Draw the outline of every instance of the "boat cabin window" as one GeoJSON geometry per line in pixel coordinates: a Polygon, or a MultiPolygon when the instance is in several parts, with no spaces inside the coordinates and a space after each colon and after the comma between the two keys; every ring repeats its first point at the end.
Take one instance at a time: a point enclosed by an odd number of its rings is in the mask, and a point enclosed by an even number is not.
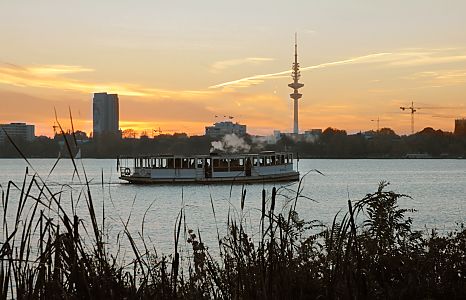
{"type": "Polygon", "coordinates": [[[229,161],[226,159],[213,159],[213,167],[214,171],[219,172],[228,172],[229,168],[229,161]]]}
{"type": "Polygon", "coordinates": [[[174,167],[177,169],[182,168],[182,164],[180,163],[182,163],[181,158],[175,158],[174,161],[174,167]]]}
{"type": "Polygon", "coordinates": [[[180,158],[181,162],[181,168],[188,168],[189,166],[189,159],[187,158],[180,158]]]}
{"type": "Polygon", "coordinates": [[[267,156],[265,159],[265,164],[266,166],[270,166],[272,164],[272,160],[270,156],[267,156]]]}
{"type": "Polygon", "coordinates": [[[259,162],[260,166],[264,166],[265,164],[265,158],[263,157],[259,157],[259,162]]]}
{"type": "Polygon", "coordinates": [[[179,168],[187,169],[191,169],[195,168],[195,160],[192,158],[180,158],[181,162],[181,166],[179,168]]]}
{"type": "Polygon", "coordinates": [[[203,166],[203,159],[199,158],[197,160],[197,168],[202,168],[203,166]]]}
{"type": "Polygon", "coordinates": [[[230,160],[230,171],[243,171],[244,169],[244,159],[242,158],[233,158],[231,159],[230,160]]]}
{"type": "Polygon", "coordinates": [[[254,166],[258,166],[259,164],[259,159],[256,157],[254,157],[253,160],[253,164],[254,166]]]}
{"type": "Polygon", "coordinates": [[[156,158],[155,160],[155,164],[153,164],[153,168],[163,168],[161,169],[173,168],[174,166],[174,159],[172,158],[156,158]]]}

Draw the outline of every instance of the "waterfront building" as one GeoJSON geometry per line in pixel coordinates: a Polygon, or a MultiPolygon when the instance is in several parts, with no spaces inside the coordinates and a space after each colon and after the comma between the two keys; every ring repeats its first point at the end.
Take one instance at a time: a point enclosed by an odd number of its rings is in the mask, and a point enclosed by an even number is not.
{"type": "Polygon", "coordinates": [[[15,139],[19,139],[30,142],[34,140],[35,136],[35,126],[33,125],[29,125],[25,123],[12,123],[8,124],[0,124],[0,144],[5,143],[8,139],[5,133],[6,132],[9,136],[15,140],[15,139]]]}
{"type": "Polygon", "coordinates": [[[323,131],[321,130],[323,129],[310,129],[306,131],[305,130],[305,135],[312,135],[318,137],[320,137],[321,136],[323,131]]]}
{"type": "Polygon", "coordinates": [[[276,144],[284,137],[292,140],[295,142],[301,142],[312,143],[318,140],[322,135],[322,129],[311,129],[304,131],[304,133],[297,134],[291,133],[284,133],[279,130],[274,130],[272,135],[262,136],[252,136],[253,142],[258,143],[265,143],[271,145],[276,144]]]}
{"type": "Polygon", "coordinates": [[[456,119],[455,122],[455,127],[454,134],[457,135],[466,135],[466,118],[462,118],[460,119],[456,119]]]}
{"type": "Polygon", "coordinates": [[[119,99],[117,94],[108,94],[105,92],[100,93],[95,93],[93,99],[93,133],[94,137],[103,134],[118,135],[120,134],[119,127],[119,99]]]}
{"type": "Polygon", "coordinates": [[[205,129],[205,136],[207,136],[215,138],[222,137],[228,134],[235,134],[238,136],[245,136],[246,134],[246,125],[243,125],[238,123],[234,123],[230,121],[225,121],[221,122],[218,122],[213,124],[213,126],[206,126],[205,129]]]}
{"type": "Polygon", "coordinates": [[[281,139],[282,135],[281,131],[279,130],[275,130],[274,129],[273,134],[261,137],[260,136],[256,136],[253,140],[254,142],[259,143],[265,143],[269,145],[271,145],[275,144],[281,139]]]}

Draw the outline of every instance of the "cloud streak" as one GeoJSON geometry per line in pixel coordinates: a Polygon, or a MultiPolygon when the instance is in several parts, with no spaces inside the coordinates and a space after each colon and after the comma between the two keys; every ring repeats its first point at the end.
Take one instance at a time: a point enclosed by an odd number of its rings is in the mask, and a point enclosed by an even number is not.
{"type": "Polygon", "coordinates": [[[422,82],[429,83],[432,85],[429,87],[439,87],[459,85],[466,83],[466,69],[461,69],[459,70],[449,70],[429,71],[425,71],[416,73],[406,77],[406,79],[416,80],[422,82]]]}
{"type": "MultiPolygon", "coordinates": [[[[285,75],[291,75],[291,70],[287,70],[278,72],[265,74],[255,75],[247,77],[214,85],[208,88],[214,89],[228,86],[241,87],[246,87],[259,84],[263,82],[267,79],[272,79],[281,78],[285,75]]],[[[324,63],[316,65],[301,68],[301,71],[305,71],[309,70],[318,69],[334,66],[350,64],[358,63],[371,60],[377,58],[392,54],[390,53],[378,53],[357,57],[339,61],[324,63]]]]}
{"type": "Polygon", "coordinates": [[[92,72],[95,70],[94,69],[71,65],[43,65],[45,66],[29,67],[24,69],[32,74],[40,76],[55,76],[60,75],[77,73],[84,72],[92,72]]]}
{"type": "Polygon", "coordinates": [[[274,58],[262,57],[249,57],[247,58],[235,59],[219,61],[212,64],[210,68],[212,73],[217,73],[228,68],[229,68],[246,64],[259,64],[265,62],[274,61],[275,59],[274,58]]]}
{"type": "MultiPolygon", "coordinates": [[[[464,53],[464,49],[449,48],[447,49],[432,49],[428,50],[416,49],[408,49],[397,52],[384,52],[365,55],[337,61],[325,63],[300,68],[301,72],[312,70],[338,66],[360,64],[380,64],[385,67],[408,67],[438,64],[444,64],[462,62],[466,62],[466,55],[452,53],[459,51],[464,53]]],[[[213,89],[228,87],[233,88],[238,88],[247,87],[260,84],[269,79],[281,78],[286,75],[291,76],[291,70],[255,75],[242,78],[213,85],[208,88],[213,89]]]]}

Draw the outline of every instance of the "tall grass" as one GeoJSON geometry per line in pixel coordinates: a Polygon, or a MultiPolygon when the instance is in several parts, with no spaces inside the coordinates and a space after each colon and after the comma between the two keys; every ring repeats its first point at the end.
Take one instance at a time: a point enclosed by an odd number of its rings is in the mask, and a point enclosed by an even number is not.
{"type": "MultiPolygon", "coordinates": [[[[84,221],[73,208],[71,213],[63,208],[62,193],[53,191],[36,172],[30,173],[34,166],[29,166],[20,186],[11,181],[2,190],[2,238],[0,246],[0,299],[198,299],[379,299],[421,298],[438,299],[466,299],[466,231],[461,224],[457,230],[441,236],[435,230],[428,234],[412,230],[410,216],[416,211],[399,208],[398,202],[408,196],[387,190],[387,183],[382,182],[376,191],[355,202],[348,200],[348,211],[336,214],[331,225],[327,226],[317,222],[300,219],[296,204],[303,198],[300,181],[294,194],[290,198],[289,187],[273,188],[269,196],[266,190],[262,190],[259,238],[247,230],[244,208],[248,200],[246,190],[242,189],[239,204],[240,210],[237,216],[229,215],[227,221],[228,231],[222,238],[217,227],[219,253],[214,256],[202,240],[200,231],[191,230],[185,220],[185,207],[180,211],[174,226],[174,246],[172,255],[158,255],[153,245],[144,239],[144,227],[137,239],[128,230],[128,220],[120,222],[132,252],[128,264],[121,263],[118,252],[107,244],[104,237],[105,216],[99,225],[95,208],[95,203],[86,174],[78,171],[77,162],[73,161],[74,175],[82,181],[87,210],[84,221]],[[288,210],[277,210],[277,200],[286,196],[288,210]],[[188,244],[192,252],[183,258],[181,248],[184,239],[188,244]],[[11,199],[13,194],[18,195],[18,201],[11,199]]],[[[211,198],[212,215],[216,219],[214,203],[211,198]]],[[[72,207],[80,200],[71,197],[72,207]]]]}

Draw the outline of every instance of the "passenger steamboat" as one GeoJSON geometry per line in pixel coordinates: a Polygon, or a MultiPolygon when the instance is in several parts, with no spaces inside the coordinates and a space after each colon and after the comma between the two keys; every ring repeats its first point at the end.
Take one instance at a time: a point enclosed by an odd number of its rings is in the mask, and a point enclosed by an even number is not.
{"type": "Polygon", "coordinates": [[[189,156],[175,155],[163,155],[128,157],[120,157],[117,162],[120,172],[120,179],[133,183],[157,183],[161,184],[184,183],[198,183],[202,184],[223,183],[258,183],[299,181],[299,172],[293,168],[293,153],[266,151],[256,154],[225,154],[211,153],[208,155],[193,155],[189,156]]]}

